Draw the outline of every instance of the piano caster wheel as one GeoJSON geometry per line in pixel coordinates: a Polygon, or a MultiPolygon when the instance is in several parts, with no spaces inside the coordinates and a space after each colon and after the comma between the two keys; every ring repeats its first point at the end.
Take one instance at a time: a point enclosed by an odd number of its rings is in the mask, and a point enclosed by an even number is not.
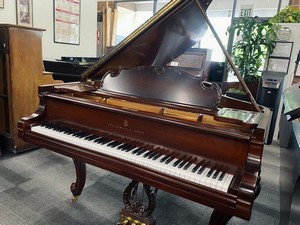
{"type": "Polygon", "coordinates": [[[72,200],[73,203],[77,203],[76,202],[78,198],[78,196],[72,196],[71,200],[72,200]]]}

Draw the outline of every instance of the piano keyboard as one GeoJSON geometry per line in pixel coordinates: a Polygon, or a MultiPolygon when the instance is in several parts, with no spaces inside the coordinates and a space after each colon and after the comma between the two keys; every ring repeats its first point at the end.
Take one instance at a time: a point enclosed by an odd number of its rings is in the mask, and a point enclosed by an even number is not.
{"type": "Polygon", "coordinates": [[[175,155],[166,149],[160,148],[155,148],[150,145],[143,145],[140,143],[123,139],[118,139],[109,135],[98,136],[93,134],[56,124],[45,124],[34,126],[30,129],[34,132],[56,139],[98,152],[137,164],[178,178],[183,179],[224,192],[228,192],[228,188],[234,176],[223,171],[219,168],[209,167],[209,163],[205,160],[197,157],[175,155]]]}

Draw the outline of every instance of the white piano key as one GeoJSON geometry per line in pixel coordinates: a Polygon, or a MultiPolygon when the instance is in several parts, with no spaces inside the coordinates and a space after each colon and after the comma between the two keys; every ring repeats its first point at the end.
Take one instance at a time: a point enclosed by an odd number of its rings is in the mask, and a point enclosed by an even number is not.
{"type": "Polygon", "coordinates": [[[212,180],[210,184],[210,187],[214,189],[216,189],[219,177],[220,177],[222,173],[219,171],[218,175],[214,178],[212,180]]]}
{"type": "Polygon", "coordinates": [[[158,171],[164,173],[199,184],[216,189],[222,191],[227,192],[230,184],[234,176],[226,173],[222,181],[219,181],[219,177],[221,176],[222,172],[218,174],[217,178],[213,179],[214,170],[210,177],[207,177],[207,173],[212,169],[207,167],[203,170],[201,174],[197,174],[201,166],[196,172],[192,172],[194,168],[197,164],[192,162],[188,169],[184,170],[186,163],[180,169],[179,166],[181,162],[177,164],[177,167],[172,165],[178,160],[179,156],[175,157],[167,164],[165,163],[168,159],[163,162],[159,162],[170,152],[166,152],[160,156],[155,160],[151,158],[144,157],[148,152],[155,150],[148,146],[145,147],[146,151],[139,155],[131,153],[140,147],[136,147],[128,152],[117,148],[122,145],[122,140],[119,145],[115,146],[110,146],[115,140],[111,140],[104,144],[98,143],[96,142],[100,137],[96,139],[90,140],[84,138],[92,135],[90,134],[86,134],[85,137],[81,137],[75,136],[71,133],[66,132],[57,130],[50,127],[40,126],[41,125],[30,128],[32,131],[57,139],[85,148],[104,154],[122,159],[130,162],[131,163],[135,163],[158,171]]]}
{"type": "Polygon", "coordinates": [[[229,176],[227,176],[225,181],[223,185],[222,186],[222,191],[227,192],[230,184],[233,178],[233,175],[229,174],[227,175],[229,176]]]}

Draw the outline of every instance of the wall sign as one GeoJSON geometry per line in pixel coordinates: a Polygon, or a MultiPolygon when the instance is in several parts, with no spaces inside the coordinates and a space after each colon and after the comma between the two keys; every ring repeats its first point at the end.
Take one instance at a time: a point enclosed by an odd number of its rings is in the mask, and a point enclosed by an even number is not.
{"type": "Polygon", "coordinates": [[[243,4],[242,6],[241,4],[240,17],[252,17],[253,15],[254,5],[252,4],[243,4]]]}
{"type": "Polygon", "coordinates": [[[54,0],[54,42],[58,43],[62,43],[78,45],[80,44],[80,0],[54,0]]]}

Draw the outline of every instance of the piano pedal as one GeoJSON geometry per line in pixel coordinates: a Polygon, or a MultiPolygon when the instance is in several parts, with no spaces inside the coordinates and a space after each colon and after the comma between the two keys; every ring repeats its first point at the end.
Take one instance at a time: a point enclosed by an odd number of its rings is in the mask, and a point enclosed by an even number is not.
{"type": "Polygon", "coordinates": [[[121,221],[116,224],[119,225],[129,225],[130,221],[131,221],[131,217],[126,217],[128,218],[123,217],[125,218],[121,217],[120,220],[121,221]]]}
{"type": "Polygon", "coordinates": [[[76,203],[78,199],[78,196],[72,196],[71,201],[74,203],[76,203]]]}
{"type": "Polygon", "coordinates": [[[117,225],[154,225],[156,224],[156,220],[154,219],[150,220],[147,218],[140,217],[139,215],[134,215],[128,216],[129,212],[125,212],[124,209],[120,214],[120,222],[117,223],[117,225]]]}

